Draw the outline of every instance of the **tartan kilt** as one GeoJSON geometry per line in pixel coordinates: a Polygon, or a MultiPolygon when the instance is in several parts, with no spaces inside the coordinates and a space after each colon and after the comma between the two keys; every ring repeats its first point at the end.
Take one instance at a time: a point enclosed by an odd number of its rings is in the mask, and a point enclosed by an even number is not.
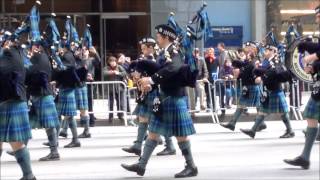
{"type": "Polygon", "coordinates": [[[267,114],[274,113],[287,113],[289,110],[287,102],[285,98],[285,95],[283,91],[281,90],[282,91],[270,92],[268,94],[268,102],[264,103],[261,103],[260,110],[262,112],[267,114]]]}
{"type": "Polygon", "coordinates": [[[54,128],[58,126],[59,124],[59,120],[58,115],[54,101],[54,99],[52,95],[46,95],[48,96],[38,97],[32,97],[31,101],[32,103],[31,109],[29,114],[30,122],[32,128],[54,128]]]}
{"type": "Polygon", "coordinates": [[[313,119],[318,120],[319,124],[320,122],[320,101],[318,101],[314,100],[311,96],[307,104],[303,113],[303,117],[309,119],[313,119]]]}
{"type": "Polygon", "coordinates": [[[242,90],[241,89],[238,89],[239,96],[237,97],[240,97],[239,100],[238,104],[242,106],[251,107],[259,107],[260,103],[260,86],[258,85],[249,85],[248,88],[248,94],[247,96],[243,96],[242,94],[242,90]],[[239,91],[240,90],[240,93],[239,91]]]}
{"type": "Polygon", "coordinates": [[[31,134],[31,128],[29,123],[28,108],[27,103],[24,101],[19,101],[11,100],[4,102],[0,103],[0,142],[22,142],[31,139],[32,135],[31,134]]]}
{"type": "Polygon", "coordinates": [[[151,116],[149,120],[149,131],[155,133],[165,136],[170,136],[168,137],[174,136],[179,137],[184,136],[188,136],[196,133],[191,116],[190,115],[187,108],[187,104],[186,97],[182,96],[183,97],[166,96],[168,97],[163,98],[161,103],[162,107],[162,113],[161,117],[158,117],[153,114],[155,113],[151,113],[150,112],[151,116]]]}
{"type": "Polygon", "coordinates": [[[142,103],[138,103],[136,107],[133,112],[134,115],[142,117],[148,117],[148,109],[146,105],[147,104],[142,103]]]}
{"type": "Polygon", "coordinates": [[[83,87],[79,87],[75,89],[75,94],[76,104],[77,110],[88,110],[88,100],[87,87],[85,84],[83,87]]]}
{"type": "Polygon", "coordinates": [[[141,117],[150,118],[151,114],[153,114],[153,104],[154,98],[158,96],[159,92],[158,93],[158,89],[154,89],[146,95],[144,103],[138,103],[138,104],[135,109],[133,113],[133,114],[141,117]]]}
{"type": "Polygon", "coordinates": [[[56,107],[59,117],[60,115],[67,116],[75,116],[77,115],[76,108],[76,103],[74,89],[70,88],[64,89],[62,88],[59,90],[58,101],[56,105],[56,107]]]}

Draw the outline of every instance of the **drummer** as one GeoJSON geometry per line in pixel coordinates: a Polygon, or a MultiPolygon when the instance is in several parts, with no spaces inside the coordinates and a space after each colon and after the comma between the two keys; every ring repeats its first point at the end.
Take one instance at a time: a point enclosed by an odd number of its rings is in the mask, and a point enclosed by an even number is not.
{"type": "MultiPolygon", "coordinates": [[[[284,162],[291,165],[296,166],[300,166],[304,169],[309,169],[310,165],[310,156],[312,148],[318,132],[318,126],[320,122],[320,59],[320,47],[318,43],[306,42],[301,42],[298,47],[300,52],[309,51],[310,55],[305,56],[303,60],[306,65],[305,68],[305,72],[312,75],[314,79],[314,84],[313,91],[306,107],[303,114],[304,118],[306,118],[308,123],[304,148],[301,154],[297,157],[293,159],[285,159],[284,162]],[[316,49],[313,47],[317,47],[316,49]]],[[[320,24],[320,5],[315,10],[317,24],[320,24]]]]}

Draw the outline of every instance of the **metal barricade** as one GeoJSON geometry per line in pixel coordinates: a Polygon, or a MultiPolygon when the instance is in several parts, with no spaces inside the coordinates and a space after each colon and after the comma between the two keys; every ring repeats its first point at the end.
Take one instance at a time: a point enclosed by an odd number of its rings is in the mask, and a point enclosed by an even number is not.
{"type": "Polygon", "coordinates": [[[92,91],[87,92],[91,94],[93,103],[93,111],[89,111],[89,113],[100,114],[106,115],[107,116],[111,114],[114,116],[115,112],[119,116],[123,116],[125,126],[127,126],[127,94],[128,90],[127,86],[124,82],[120,81],[100,81],[98,82],[86,82],[88,83],[86,84],[91,86],[90,90],[92,91]]]}
{"type": "Polygon", "coordinates": [[[131,111],[129,112],[130,116],[130,120],[131,119],[133,118],[133,114],[132,114],[137,104],[136,99],[138,95],[137,92],[137,87],[131,87],[129,88],[128,86],[128,91],[127,95],[129,102],[130,109],[131,111]]]}
{"type": "MultiPolygon", "coordinates": [[[[214,81],[213,93],[214,99],[214,109],[215,117],[218,119],[215,121],[219,121],[218,116],[218,112],[221,111],[226,111],[227,109],[224,105],[225,101],[224,96],[225,98],[225,90],[231,87],[226,86],[230,86],[235,89],[234,98],[236,103],[236,105],[235,109],[238,105],[239,99],[241,95],[242,89],[242,82],[240,81],[234,80],[230,80],[218,79],[214,81]]],[[[289,83],[285,84],[285,89],[284,87],[285,92],[286,92],[290,91],[291,100],[289,100],[289,107],[294,116],[296,120],[303,120],[302,114],[300,109],[301,109],[300,103],[301,105],[300,93],[302,93],[300,90],[299,82],[298,81],[294,81],[290,86],[289,83]]],[[[257,108],[255,107],[246,107],[249,108],[257,108]]],[[[235,108],[231,108],[229,109],[233,109],[235,108]]]]}
{"type": "MultiPolygon", "coordinates": [[[[197,93],[194,93],[194,95],[191,95],[190,92],[193,91],[197,91],[198,86],[200,83],[204,83],[203,84],[204,91],[207,91],[205,90],[207,87],[208,91],[208,94],[206,94],[206,92],[203,92],[205,97],[203,100],[204,101],[206,100],[209,105],[207,103],[207,106],[211,107],[206,109],[206,113],[209,113],[212,119],[213,123],[219,123],[219,122],[215,116],[214,112],[213,103],[212,92],[211,94],[212,88],[212,84],[208,81],[201,80],[197,80],[197,84],[195,88],[192,88],[188,87],[188,96],[189,112],[192,113],[198,113],[202,112],[203,113],[201,110],[201,106],[197,106],[197,103],[191,101],[196,101],[197,95],[197,93]],[[207,99],[205,98],[209,98],[209,102],[207,99]],[[197,107],[200,107],[200,109],[197,109],[197,107]]],[[[198,102],[200,102],[201,101],[200,97],[198,102]]]]}
{"type": "MultiPolygon", "coordinates": [[[[218,80],[214,80],[213,87],[213,94],[214,100],[213,105],[214,109],[213,111],[215,119],[216,117],[216,122],[220,122],[219,119],[218,112],[221,111],[225,111],[228,109],[236,109],[236,108],[238,105],[240,94],[238,93],[241,93],[242,85],[241,80],[239,83],[237,80],[233,80],[217,79],[218,80]],[[227,108],[225,105],[226,100],[225,99],[227,90],[232,92],[231,93],[232,102],[229,103],[235,102],[236,107],[235,108],[231,106],[227,108]]],[[[254,107],[247,107],[250,108],[256,108],[254,107]]]]}
{"type": "Polygon", "coordinates": [[[302,114],[300,108],[301,110],[301,101],[300,96],[301,98],[300,84],[299,86],[300,82],[298,81],[294,81],[291,83],[286,83],[284,84],[285,88],[284,87],[285,94],[289,93],[289,107],[294,116],[296,120],[303,120],[302,114]]]}

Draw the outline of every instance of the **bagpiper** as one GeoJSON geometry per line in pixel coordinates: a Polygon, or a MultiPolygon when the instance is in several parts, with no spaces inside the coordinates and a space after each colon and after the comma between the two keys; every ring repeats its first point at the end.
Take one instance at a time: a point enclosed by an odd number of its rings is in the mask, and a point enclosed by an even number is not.
{"type": "Polygon", "coordinates": [[[262,63],[262,67],[254,69],[254,73],[256,77],[255,80],[257,82],[261,82],[261,79],[263,84],[260,108],[254,124],[251,129],[239,129],[244,133],[252,138],[254,138],[258,128],[264,121],[265,117],[270,114],[281,114],[281,118],[286,127],[286,132],[279,138],[291,138],[295,136],[295,134],[292,129],[289,116],[289,110],[287,102],[285,98],[285,94],[282,88],[281,84],[285,82],[291,81],[292,79],[290,72],[285,68],[280,68],[275,66],[274,62],[274,58],[277,51],[276,47],[267,44],[264,54],[265,58],[262,63]]]}
{"type": "Polygon", "coordinates": [[[143,89],[147,90],[152,85],[160,85],[160,96],[154,101],[154,112],[153,117],[149,119],[149,134],[144,146],[143,152],[141,157],[137,163],[130,165],[124,164],[120,165],[126,170],[136,172],[140,177],[144,175],[147,163],[151,156],[153,151],[158,143],[158,139],[160,134],[164,136],[175,136],[178,141],[179,147],[186,161],[186,165],[184,170],[174,176],[178,178],[197,176],[198,170],[194,162],[192,154],[190,141],[188,138],[189,135],[195,134],[195,129],[190,114],[188,113],[185,88],[186,87],[176,81],[176,75],[180,75],[180,70],[183,66],[183,60],[175,49],[173,43],[176,38],[176,33],[174,29],[167,25],[159,25],[155,27],[157,34],[157,41],[160,47],[163,48],[164,59],[162,60],[163,64],[163,67],[153,75],[149,77],[142,78],[139,82],[143,89]]]}
{"type": "MultiPolygon", "coordinates": [[[[153,112],[152,107],[153,109],[153,103],[154,99],[159,93],[159,89],[157,85],[151,86],[152,90],[146,94],[139,93],[137,99],[137,105],[133,113],[136,115],[139,122],[138,129],[137,139],[134,143],[134,145],[128,148],[123,148],[122,150],[129,153],[133,153],[140,156],[141,152],[142,143],[147,133],[149,119],[153,112]]],[[[160,64],[155,62],[154,53],[155,55],[154,49],[156,45],[156,41],[151,37],[144,37],[139,43],[141,48],[142,54],[142,58],[130,64],[130,73],[136,83],[140,78],[145,77],[150,77],[160,69],[160,64]]],[[[157,153],[158,156],[167,155],[173,155],[177,153],[173,145],[171,137],[165,137],[166,147],[163,151],[157,153]]],[[[138,92],[143,92],[142,91],[138,85],[138,92]]],[[[159,138],[159,144],[161,144],[161,138],[159,138]]]]}

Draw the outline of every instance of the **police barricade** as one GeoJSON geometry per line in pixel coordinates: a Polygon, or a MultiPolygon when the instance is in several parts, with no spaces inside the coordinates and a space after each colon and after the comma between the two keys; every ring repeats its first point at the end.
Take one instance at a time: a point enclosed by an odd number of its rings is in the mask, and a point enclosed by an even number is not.
{"type": "MultiPolygon", "coordinates": [[[[214,80],[212,93],[213,97],[213,113],[215,118],[216,118],[215,122],[220,122],[219,119],[218,113],[219,111],[224,112],[228,109],[236,109],[238,105],[239,100],[242,87],[242,83],[241,81],[233,80],[219,79],[215,79],[217,80],[214,80]],[[233,107],[232,104],[237,106],[233,107]]],[[[250,108],[257,108],[255,107],[247,107],[250,108]]]]}
{"type": "Polygon", "coordinates": [[[313,84],[309,82],[307,82],[300,80],[295,80],[294,83],[294,90],[296,98],[294,102],[295,102],[296,107],[298,115],[299,116],[302,121],[303,119],[302,112],[307,104],[308,101],[311,96],[311,94],[313,90],[313,84]]]}
{"type": "Polygon", "coordinates": [[[131,121],[133,118],[133,114],[132,114],[137,104],[137,103],[136,99],[138,95],[137,88],[138,87],[128,87],[128,91],[127,95],[129,102],[130,109],[131,111],[129,112],[130,116],[131,121]]]}
{"type": "Polygon", "coordinates": [[[187,88],[188,96],[188,108],[190,113],[193,114],[198,113],[207,115],[205,114],[209,113],[212,119],[213,123],[218,123],[220,122],[215,120],[217,120],[214,113],[213,103],[212,92],[212,85],[209,81],[203,80],[197,80],[196,84],[197,83],[195,88],[191,88],[189,87],[187,88]],[[203,104],[205,104],[210,108],[205,108],[205,105],[203,104]],[[204,106],[204,107],[201,107],[201,105],[204,106]],[[206,110],[205,112],[202,110],[206,110]],[[206,100],[206,104],[205,102],[206,100]]]}
{"type": "MultiPolygon", "coordinates": [[[[214,103],[213,101],[215,118],[219,121],[218,116],[218,112],[221,111],[225,111],[228,109],[236,109],[238,105],[241,94],[243,88],[241,80],[240,81],[234,80],[230,80],[218,79],[214,81],[213,91],[214,101],[214,103]],[[229,107],[225,104],[228,100],[228,96],[233,98],[232,102],[236,102],[233,104],[236,106],[229,106],[229,107]]],[[[284,90],[286,95],[290,94],[289,95],[289,99],[287,99],[288,104],[290,109],[293,114],[295,119],[298,120],[303,120],[303,118],[301,112],[301,93],[299,84],[296,80],[294,82],[290,84],[288,83],[284,84],[284,90]]],[[[247,107],[248,109],[252,108],[256,109],[256,107],[247,107]]],[[[261,87],[262,89],[262,84],[261,87]]]]}
{"type": "Polygon", "coordinates": [[[293,80],[293,81],[289,83],[285,83],[283,88],[285,92],[286,96],[287,100],[290,109],[290,113],[291,111],[296,120],[303,120],[303,117],[301,111],[301,104],[302,92],[300,88],[301,82],[296,80],[293,80]]]}
{"type": "Polygon", "coordinates": [[[93,110],[88,112],[100,115],[105,115],[105,117],[114,117],[116,113],[119,118],[123,118],[126,127],[127,125],[127,109],[128,111],[127,102],[127,95],[128,89],[126,83],[121,81],[100,81],[96,82],[87,82],[87,86],[91,86],[88,90],[88,95],[92,97],[93,105],[93,110]]]}

